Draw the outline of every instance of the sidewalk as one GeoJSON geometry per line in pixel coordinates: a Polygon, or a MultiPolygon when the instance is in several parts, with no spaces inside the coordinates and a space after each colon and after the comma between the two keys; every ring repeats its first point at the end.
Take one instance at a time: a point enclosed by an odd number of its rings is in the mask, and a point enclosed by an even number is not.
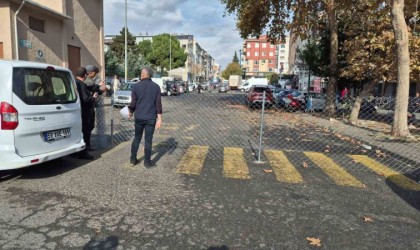
{"type": "Polygon", "coordinates": [[[302,114],[301,118],[308,122],[315,123],[319,126],[327,128],[334,132],[354,138],[364,142],[368,146],[375,146],[393,153],[403,157],[407,158],[420,164],[420,142],[404,142],[393,140],[388,139],[386,135],[378,131],[370,130],[358,127],[352,125],[346,124],[341,120],[328,120],[311,115],[306,114],[302,114]]]}

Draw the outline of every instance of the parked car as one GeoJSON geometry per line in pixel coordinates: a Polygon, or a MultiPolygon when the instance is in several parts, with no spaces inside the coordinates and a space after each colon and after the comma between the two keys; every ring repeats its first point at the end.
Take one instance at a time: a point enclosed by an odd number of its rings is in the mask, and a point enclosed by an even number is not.
{"type": "Polygon", "coordinates": [[[178,83],[179,82],[173,81],[167,81],[165,82],[166,86],[166,94],[169,96],[173,95],[177,95],[180,94],[180,89],[178,83]]]}
{"type": "Polygon", "coordinates": [[[325,95],[323,94],[311,92],[309,94],[307,93],[302,94],[304,95],[305,109],[316,111],[321,111],[325,109],[325,103],[326,103],[325,99],[325,95]]]}
{"type": "Polygon", "coordinates": [[[288,90],[277,90],[279,89],[275,90],[274,97],[277,105],[281,106],[285,106],[285,99],[282,98],[284,98],[289,94],[293,92],[294,91],[288,90]]]}
{"type": "Polygon", "coordinates": [[[122,85],[120,89],[115,92],[113,98],[113,105],[117,107],[122,107],[130,104],[131,102],[131,91],[133,87],[136,83],[134,82],[127,82],[122,85]]]}
{"type": "Polygon", "coordinates": [[[275,101],[274,99],[272,90],[266,85],[255,85],[250,88],[250,89],[246,97],[246,104],[251,107],[261,107],[264,101],[264,90],[265,92],[265,106],[269,107],[274,105],[275,101]]]}
{"type": "Polygon", "coordinates": [[[190,83],[188,86],[189,88],[189,92],[193,92],[196,88],[195,84],[194,83],[190,83]]]}
{"type": "Polygon", "coordinates": [[[55,159],[83,150],[85,146],[82,135],[80,101],[78,97],[75,80],[70,70],[62,67],[48,64],[22,61],[10,61],[0,60],[0,107],[0,170],[15,169],[38,164],[55,159]]]}
{"type": "Polygon", "coordinates": [[[229,85],[228,83],[226,84],[222,84],[219,88],[219,93],[227,93],[230,88],[229,89],[229,85]]]}

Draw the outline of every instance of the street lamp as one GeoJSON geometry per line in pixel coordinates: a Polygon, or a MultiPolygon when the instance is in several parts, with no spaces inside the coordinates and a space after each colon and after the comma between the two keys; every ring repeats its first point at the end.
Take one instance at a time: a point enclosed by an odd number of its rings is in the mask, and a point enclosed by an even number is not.
{"type": "Polygon", "coordinates": [[[241,78],[242,76],[242,50],[239,50],[239,61],[241,73],[241,78]]]}

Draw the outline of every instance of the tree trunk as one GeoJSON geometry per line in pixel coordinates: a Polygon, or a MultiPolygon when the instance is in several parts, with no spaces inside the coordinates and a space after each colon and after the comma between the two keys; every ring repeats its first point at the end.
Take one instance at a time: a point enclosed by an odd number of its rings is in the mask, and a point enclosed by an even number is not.
{"type": "Polygon", "coordinates": [[[327,13],[329,22],[330,40],[330,75],[328,84],[327,89],[327,93],[326,106],[325,111],[327,115],[332,115],[335,111],[335,101],[337,81],[338,65],[338,42],[337,27],[337,23],[335,5],[335,0],[328,0],[327,3],[327,13]]]}
{"type": "Polygon", "coordinates": [[[363,100],[373,89],[376,85],[377,83],[376,81],[372,81],[365,85],[363,89],[360,93],[356,98],[355,102],[350,115],[350,122],[353,124],[357,123],[361,106],[363,100]]]}
{"type": "Polygon", "coordinates": [[[404,17],[404,0],[392,0],[391,17],[392,15],[392,23],[395,39],[395,46],[397,54],[397,92],[393,125],[392,130],[392,135],[402,137],[406,137],[410,135],[407,122],[407,115],[409,91],[409,62],[410,64],[409,55],[408,30],[404,17]]]}

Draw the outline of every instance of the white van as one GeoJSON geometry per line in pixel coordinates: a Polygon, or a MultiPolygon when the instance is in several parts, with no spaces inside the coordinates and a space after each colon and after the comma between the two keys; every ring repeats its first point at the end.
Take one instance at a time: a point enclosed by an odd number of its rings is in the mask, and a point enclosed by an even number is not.
{"type": "Polygon", "coordinates": [[[69,70],[65,68],[40,63],[21,61],[8,61],[0,60],[0,170],[13,169],[34,165],[68,155],[83,150],[85,146],[81,130],[81,118],[80,103],[74,78],[69,70]]]}
{"type": "Polygon", "coordinates": [[[267,78],[258,78],[252,77],[249,79],[243,84],[239,87],[239,91],[240,90],[244,92],[248,92],[249,90],[252,86],[261,85],[268,85],[268,81],[267,78]]]}

